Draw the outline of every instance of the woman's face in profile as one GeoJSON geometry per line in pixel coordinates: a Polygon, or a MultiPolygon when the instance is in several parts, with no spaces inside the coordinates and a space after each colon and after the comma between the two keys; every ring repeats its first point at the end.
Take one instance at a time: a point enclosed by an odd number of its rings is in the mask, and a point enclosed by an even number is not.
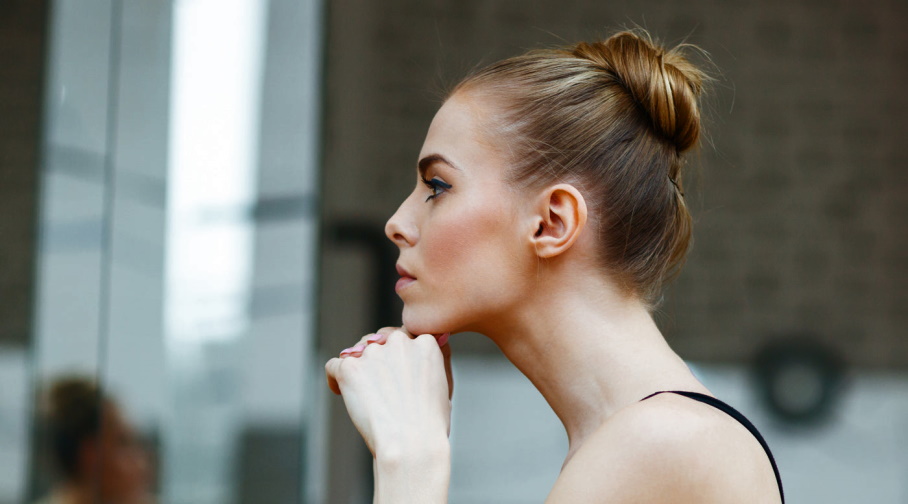
{"type": "Polygon", "coordinates": [[[404,302],[403,323],[414,334],[483,330],[483,324],[494,322],[496,314],[519,302],[529,284],[534,257],[529,238],[533,231],[527,212],[531,198],[522,195],[504,180],[508,159],[483,136],[483,110],[469,95],[461,92],[448,99],[433,119],[420,153],[416,187],[386,224],[386,235],[401,249],[397,267],[402,278],[395,289],[404,302]]]}
{"type": "Polygon", "coordinates": [[[88,481],[103,501],[120,503],[139,502],[149,492],[152,475],[147,453],[141,444],[136,433],[119,408],[114,405],[109,405],[105,408],[103,428],[99,436],[90,444],[81,461],[82,470],[88,475],[88,481]]]}

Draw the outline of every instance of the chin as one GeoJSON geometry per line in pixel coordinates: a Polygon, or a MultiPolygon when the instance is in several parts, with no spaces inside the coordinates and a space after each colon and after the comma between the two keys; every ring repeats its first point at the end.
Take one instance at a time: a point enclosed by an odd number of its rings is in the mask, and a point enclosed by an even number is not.
{"type": "Polygon", "coordinates": [[[405,305],[402,315],[402,321],[408,332],[414,335],[429,334],[441,334],[447,332],[456,332],[450,323],[440,316],[426,313],[420,313],[420,310],[416,310],[409,308],[405,305]]]}

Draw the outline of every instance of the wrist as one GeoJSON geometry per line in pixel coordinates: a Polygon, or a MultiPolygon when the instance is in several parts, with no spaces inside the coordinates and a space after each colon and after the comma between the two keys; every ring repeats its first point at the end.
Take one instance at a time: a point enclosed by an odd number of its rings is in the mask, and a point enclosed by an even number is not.
{"type": "Polygon", "coordinates": [[[406,447],[402,446],[386,447],[382,450],[377,450],[374,463],[375,481],[375,503],[446,503],[450,478],[450,445],[448,438],[443,438],[406,447]]]}
{"type": "Polygon", "coordinates": [[[405,442],[377,442],[375,457],[377,462],[393,466],[409,464],[413,461],[425,460],[431,462],[443,458],[449,461],[450,453],[450,442],[446,436],[440,435],[424,439],[410,439],[405,442]]]}

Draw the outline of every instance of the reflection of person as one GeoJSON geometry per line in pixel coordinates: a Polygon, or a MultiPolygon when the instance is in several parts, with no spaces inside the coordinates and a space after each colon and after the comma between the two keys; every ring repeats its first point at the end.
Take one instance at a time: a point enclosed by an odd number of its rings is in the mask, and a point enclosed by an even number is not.
{"type": "Polygon", "coordinates": [[[547,503],[779,503],[782,486],[769,450],[746,419],[710,394],[668,345],[650,315],[663,284],[678,270],[689,247],[691,224],[682,189],[682,154],[697,145],[700,129],[698,101],[705,75],[682,55],[683,46],[668,51],[653,43],[644,32],[623,32],[601,42],[579,44],[567,50],[536,51],[494,64],[471,75],[458,85],[434,118],[419,157],[417,186],[386,225],[387,236],[400,248],[398,293],[404,302],[403,329],[386,328],[365,338],[325,365],[330,388],[343,396],[349,414],[374,456],[376,502],[446,502],[450,468],[450,379],[448,334],[470,330],[486,334],[537,387],[566,427],[569,443],[567,456],[547,503]]]}
{"type": "Polygon", "coordinates": [[[119,408],[111,398],[104,396],[95,383],[87,378],[72,377],[60,379],[53,383],[48,392],[44,409],[53,458],[61,477],[61,482],[43,504],[128,504],[149,503],[150,472],[148,458],[135,433],[119,408]]]}

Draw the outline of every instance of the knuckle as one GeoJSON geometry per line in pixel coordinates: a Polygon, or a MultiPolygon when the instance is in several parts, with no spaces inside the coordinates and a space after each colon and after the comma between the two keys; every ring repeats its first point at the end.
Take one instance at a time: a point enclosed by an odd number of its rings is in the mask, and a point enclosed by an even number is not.
{"type": "Polygon", "coordinates": [[[377,348],[379,348],[383,345],[372,344],[370,344],[365,346],[361,353],[360,358],[363,358],[374,353],[378,351],[377,348]]]}
{"type": "Polygon", "coordinates": [[[406,334],[399,330],[392,331],[387,337],[387,343],[402,341],[403,340],[409,339],[406,334]]]}
{"type": "Polygon", "coordinates": [[[421,334],[415,338],[415,342],[422,344],[422,345],[431,344],[438,347],[437,341],[433,335],[429,334],[421,334]]]}

